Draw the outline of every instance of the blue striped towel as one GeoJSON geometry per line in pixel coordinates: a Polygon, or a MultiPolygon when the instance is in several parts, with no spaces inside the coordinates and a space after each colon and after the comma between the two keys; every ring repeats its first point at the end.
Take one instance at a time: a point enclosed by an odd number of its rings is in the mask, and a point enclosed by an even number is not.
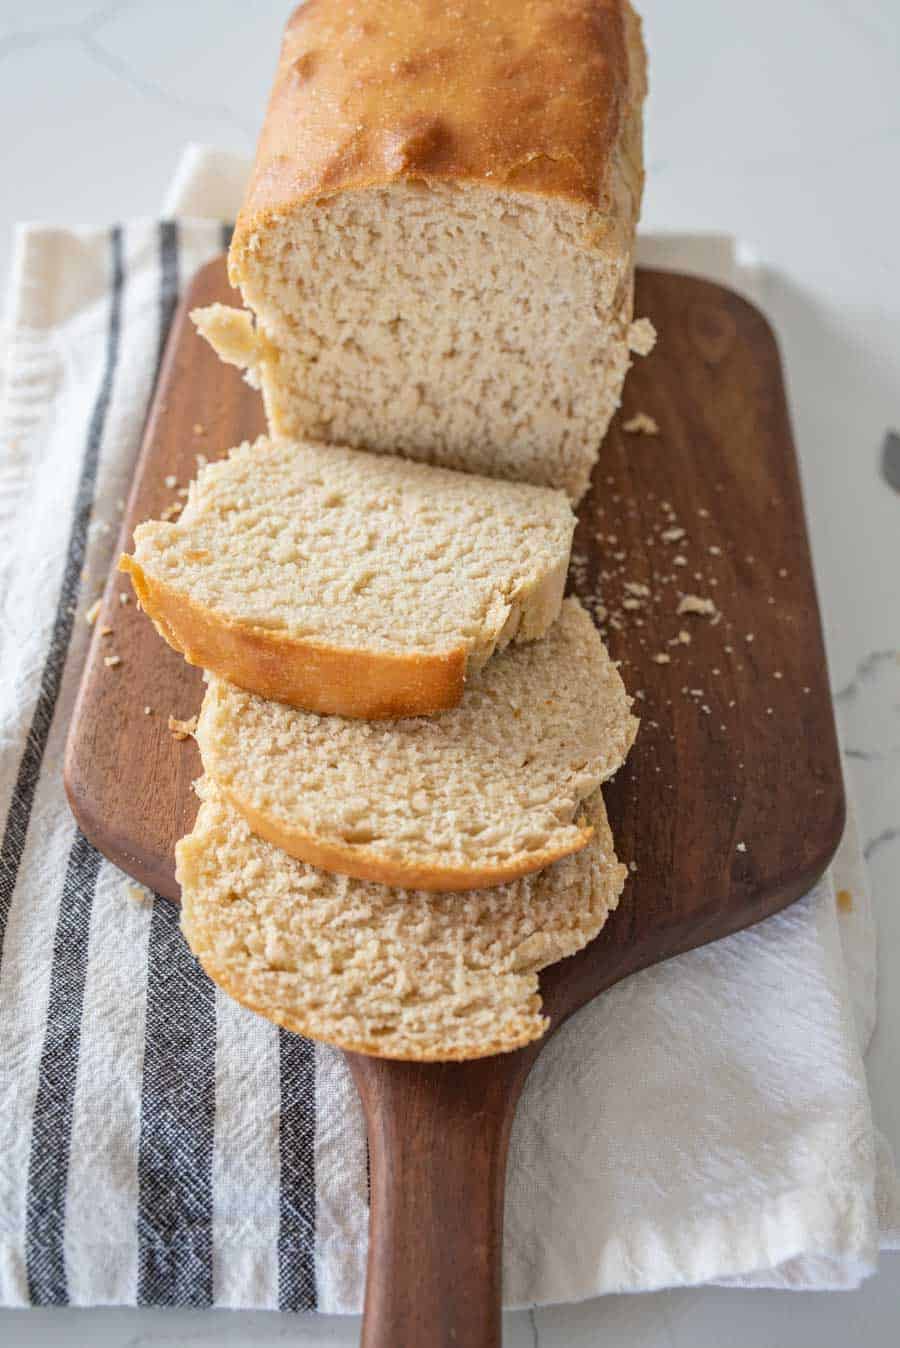
{"type": "MultiPolygon", "coordinates": [[[[134,887],[78,833],[64,799],[60,760],[90,630],[83,618],[111,565],[117,527],[169,323],[181,284],[224,245],[222,225],[198,219],[138,222],[106,231],[23,230],[17,243],[0,465],[0,1303],[189,1305],[353,1311],[362,1303],[367,1217],[366,1147],[361,1111],[341,1055],[280,1030],[230,1002],[200,972],[179,934],[177,909],[134,887]]],[[[507,1203],[505,1284],[508,1304],[575,1299],[606,1291],[716,1280],[782,1286],[850,1286],[874,1267],[879,1237],[878,1193],[891,1167],[878,1159],[830,879],[794,908],[756,929],[638,976],[582,1012],[547,1048],[528,1083],[514,1132],[507,1203]]]]}

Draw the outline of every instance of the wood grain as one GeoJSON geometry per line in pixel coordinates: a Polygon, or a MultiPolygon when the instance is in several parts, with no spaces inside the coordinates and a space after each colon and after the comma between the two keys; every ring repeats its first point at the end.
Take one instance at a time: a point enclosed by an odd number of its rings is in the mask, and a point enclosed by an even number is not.
{"type": "MultiPolygon", "coordinates": [[[[570,584],[597,616],[643,720],[637,745],[606,795],[618,853],[635,867],[619,908],[599,938],[578,955],[545,971],[540,982],[553,1030],[592,997],[635,970],[748,926],[798,898],[824,873],[841,836],[844,814],[841,772],[797,469],[774,336],[759,312],[732,292],[694,278],[645,270],[638,277],[637,312],[650,315],[661,337],[655,353],[636,363],[579,518],[570,584]],[[715,615],[678,614],[685,594],[714,601],[715,615]],[[660,435],[638,435],[623,428],[638,411],[655,418],[660,435]]],[[[491,1346],[499,1342],[501,1228],[506,1147],[518,1094],[541,1045],[485,1062],[447,1066],[397,1064],[347,1055],[366,1110],[371,1152],[372,1214],[364,1341],[368,1348],[491,1346]]],[[[83,832],[112,860],[166,897],[177,898],[172,858],[174,842],[191,827],[197,805],[189,783],[200,773],[194,743],[173,741],[165,725],[169,712],[185,718],[200,707],[201,677],[165,646],[133,604],[119,605],[125,577],[112,576],[98,623],[112,623],[123,665],[110,671],[99,631],[92,642],[67,748],[65,785],[83,832]]],[[[220,365],[186,320],[187,308],[230,297],[221,260],[199,272],[176,318],[126,514],[121,547],[129,548],[132,527],[174,499],[163,480],[171,473],[181,485],[193,477],[197,451],[211,458],[262,428],[259,400],[234,371],[220,365]]]]}

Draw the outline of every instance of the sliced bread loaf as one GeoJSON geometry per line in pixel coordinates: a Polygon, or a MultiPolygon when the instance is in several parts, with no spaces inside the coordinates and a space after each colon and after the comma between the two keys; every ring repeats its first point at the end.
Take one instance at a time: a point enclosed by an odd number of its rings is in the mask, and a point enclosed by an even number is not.
{"type": "Polygon", "coordinates": [[[616,860],[601,795],[598,790],[585,806],[594,834],[587,848],[542,872],[499,888],[452,896],[400,890],[314,870],[257,837],[207,778],[198,785],[203,802],[193,832],[176,846],[177,872],[182,891],[182,927],[188,942],[208,974],[238,1001],[290,1030],[361,1053],[426,1061],[467,1059],[512,1050],[540,1036],[546,1028],[538,992],[537,970],[579,950],[597,935],[622,890],[627,871],[616,860]]]}
{"type": "Polygon", "coordinates": [[[131,575],[139,600],[164,638],[190,661],[258,694],[322,713],[368,718],[426,714],[457,705],[468,672],[479,669],[499,646],[542,636],[559,613],[575,520],[563,492],[487,479],[339,447],[261,439],[233,450],[228,458],[202,469],[178,522],[149,522],[135,529],[135,551],[119,563],[131,575]]]}
{"type": "Polygon", "coordinates": [[[272,431],[400,454],[453,467],[566,488],[574,500],[582,495],[629,366],[634,238],[642,191],[642,109],[647,77],[639,22],[627,0],[459,0],[452,4],[319,0],[299,7],[289,22],[253,173],[231,243],[228,273],[257,319],[218,307],[196,313],[198,327],[226,359],[244,366],[263,394],[272,431]]]}
{"type": "Polygon", "coordinates": [[[305,862],[359,878],[436,891],[498,885],[539,869],[588,843],[592,828],[583,815],[583,801],[623,763],[637,728],[622,681],[587,613],[574,598],[565,601],[560,617],[543,641],[509,648],[470,679],[460,706],[437,717],[404,718],[388,724],[319,716],[254,696],[218,679],[210,682],[196,732],[205,771],[259,834],[305,862]]]}

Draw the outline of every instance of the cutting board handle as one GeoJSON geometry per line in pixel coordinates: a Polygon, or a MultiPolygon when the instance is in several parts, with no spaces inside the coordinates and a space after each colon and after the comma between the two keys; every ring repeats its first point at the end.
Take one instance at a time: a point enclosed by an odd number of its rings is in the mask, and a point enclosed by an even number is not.
{"type": "Polygon", "coordinates": [[[470,1063],[421,1065],[347,1055],[367,1119],[370,1163],[370,1228],[362,1348],[499,1348],[501,1341],[501,1265],[503,1210],[507,1149],[515,1105],[529,1065],[519,1053],[470,1063]]]}

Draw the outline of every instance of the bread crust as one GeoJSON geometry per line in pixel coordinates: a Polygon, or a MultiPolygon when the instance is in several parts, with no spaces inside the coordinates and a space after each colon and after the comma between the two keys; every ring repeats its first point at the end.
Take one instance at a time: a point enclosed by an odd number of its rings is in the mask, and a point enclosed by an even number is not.
{"type": "Polygon", "coordinates": [[[236,227],[229,259],[233,284],[241,280],[243,256],[254,249],[257,231],[278,215],[343,191],[377,188],[401,181],[458,183],[564,200],[621,220],[630,236],[639,206],[642,181],[640,111],[646,89],[645,56],[638,19],[627,0],[464,0],[457,4],[396,5],[395,0],[368,0],[363,10],[338,0],[307,0],[289,20],[249,187],[236,227]]]}
{"type": "MultiPolygon", "coordinates": [[[[582,850],[594,834],[593,826],[581,826],[576,839],[570,846],[544,849],[525,853],[503,865],[472,867],[454,867],[443,864],[437,855],[429,865],[387,861],[364,845],[342,844],[323,841],[302,830],[282,827],[219,779],[214,777],[223,796],[245,819],[254,833],[297,859],[329,872],[381,883],[394,887],[439,892],[458,892],[496,887],[542,869],[565,856],[582,850]]],[[[214,776],[205,762],[205,770],[214,776]]],[[[202,733],[198,738],[202,750],[202,733]]]]}
{"type": "Polygon", "coordinates": [[[148,575],[132,556],[122,555],[118,569],[130,575],[139,603],[165,641],[184,656],[188,663],[208,669],[248,691],[321,714],[332,714],[357,719],[386,719],[445,711],[459,704],[463,693],[468,653],[464,647],[441,653],[394,653],[344,649],[300,639],[283,632],[228,620],[148,575]]]}

